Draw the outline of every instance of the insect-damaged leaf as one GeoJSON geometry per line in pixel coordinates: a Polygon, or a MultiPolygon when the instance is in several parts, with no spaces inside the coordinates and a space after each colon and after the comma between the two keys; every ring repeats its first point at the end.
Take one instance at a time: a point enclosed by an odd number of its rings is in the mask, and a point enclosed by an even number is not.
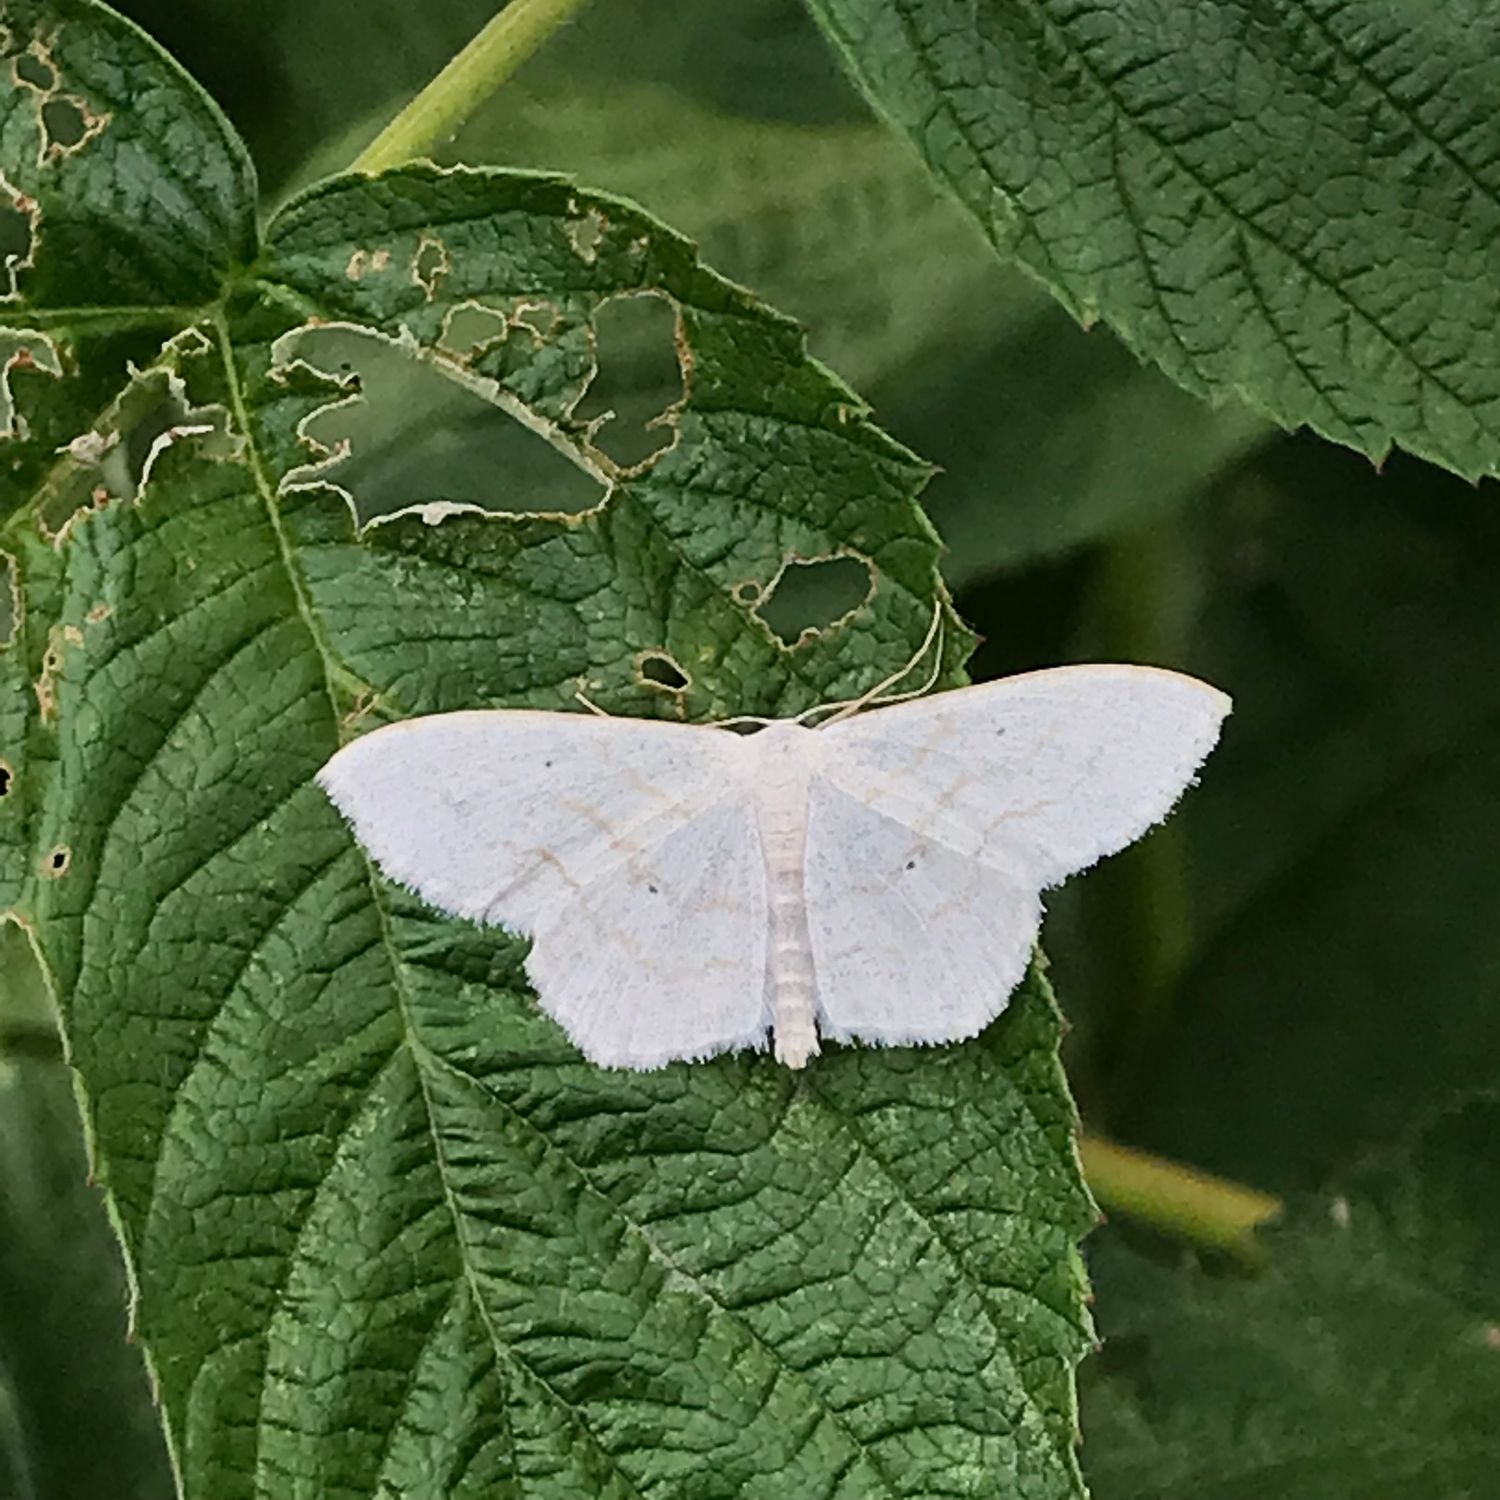
{"type": "MultiPolygon", "coordinates": [[[[352,729],[407,713],[474,706],[573,707],[580,683],[601,707],[646,714],[786,713],[866,688],[911,658],[939,598],[936,540],[914,502],[927,468],[868,422],[856,397],[805,355],[798,328],[700,266],[690,245],[635,208],[548,176],[421,169],[327,183],[285,208],[254,246],[252,180],[242,150],[196,88],[129,25],[78,1],[7,8],[12,53],[44,39],[61,87],[103,124],[18,185],[44,209],[0,330],[47,338],[57,365],[12,385],[27,432],[1,471],[12,599],[0,662],[4,903],[33,925],[86,1093],[95,1154],[137,1282],[136,1318],[187,1495],[758,1495],[1078,1494],[1071,1371],[1089,1336],[1076,1243],[1093,1213],[1078,1177],[1051,996],[1035,974],[983,1040],[945,1052],[832,1055],[803,1084],[759,1058],[631,1077],[586,1066],[523,990],[520,942],[448,921],[379,882],[310,778],[352,729]],[[596,506],[531,514],[511,485],[501,513],[451,505],[437,474],[404,512],[361,534],[349,499],[324,478],[315,413],[358,394],[345,372],[309,365],[303,330],[321,323],[361,330],[530,427],[599,489],[596,506]],[[682,387],[659,446],[622,468],[588,407],[595,317],[610,301],[644,292],[671,308],[682,387]],[[868,559],[874,589],[843,623],[788,652],[755,614],[755,601],[791,556],[868,559]],[[126,189],[140,192],[129,261],[112,262],[90,295],[48,256],[79,244],[49,225],[93,224],[101,258],[126,189]],[[684,679],[670,687],[640,670],[654,652],[684,679]]],[[[30,130],[33,84],[0,74],[6,131],[30,130]]],[[[944,680],[955,681],[967,640],[950,624],[944,680]]]]}

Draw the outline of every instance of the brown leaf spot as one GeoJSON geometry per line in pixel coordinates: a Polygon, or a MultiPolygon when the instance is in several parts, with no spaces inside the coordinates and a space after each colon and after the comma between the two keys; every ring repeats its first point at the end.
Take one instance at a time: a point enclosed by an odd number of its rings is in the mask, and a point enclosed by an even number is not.
{"type": "Polygon", "coordinates": [[[56,679],[63,662],[63,654],[57,638],[57,626],[50,633],[49,644],[43,654],[40,674],[34,685],[40,718],[45,723],[55,719],[57,706],[57,688],[56,679]]]}
{"type": "Polygon", "coordinates": [[[345,269],[346,277],[353,281],[360,281],[366,273],[377,274],[387,270],[391,263],[391,255],[389,249],[380,249],[369,253],[362,248],[357,248],[352,253],[345,269]]]}

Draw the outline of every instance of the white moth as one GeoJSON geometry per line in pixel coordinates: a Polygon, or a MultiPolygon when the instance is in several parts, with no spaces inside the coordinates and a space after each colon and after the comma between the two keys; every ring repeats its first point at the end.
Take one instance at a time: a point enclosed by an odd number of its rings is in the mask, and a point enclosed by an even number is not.
{"type": "Polygon", "coordinates": [[[1167,814],[1215,743],[1230,700],[1207,684],[1169,671],[1118,665],[1086,665],[1042,671],[810,724],[776,719],[751,735],[716,727],[528,710],[450,712],[386,726],[340,749],[318,778],[381,870],[446,912],[531,936],[527,972],[543,1008],[594,1063],[641,1069],[767,1043],[788,1067],[802,1068],[825,1038],[886,1044],[937,1043],[972,1037],[1000,1013],[1025,971],[1042,918],[1041,892],[1130,843],[1167,814]]]}

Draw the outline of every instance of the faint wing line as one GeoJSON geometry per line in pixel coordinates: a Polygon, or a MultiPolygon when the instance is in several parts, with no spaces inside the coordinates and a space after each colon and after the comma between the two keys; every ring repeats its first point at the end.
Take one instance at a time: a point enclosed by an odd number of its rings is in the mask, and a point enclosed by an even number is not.
{"type": "MultiPolygon", "coordinates": [[[[549,847],[535,849],[536,858],[552,867],[570,889],[580,895],[650,847],[654,841],[640,836],[662,825],[681,825],[692,821],[718,804],[723,794],[705,798],[685,798],[654,809],[651,813],[628,826],[621,835],[611,836],[605,828],[595,824],[600,834],[600,842],[591,846],[594,850],[605,844],[611,849],[611,856],[600,860],[595,872],[588,877],[575,877],[564,861],[549,847]]],[[[483,921],[492,922],[497,905],[534,875],[534,865],[501,887],[485,902],[483,921]]],[[[534,930],[534,924],[518,925],[511,919],[500,919],[506,927],[528,934],[534,930]]],[[[557,798],[559,805],[572,808],[573,804],[569,799],[557,798]]],[[[588,853],[586,849],[579,852],[586,858],[588,853]]],[[[517,847],[507,840],[507,848],[517,847]]]]}

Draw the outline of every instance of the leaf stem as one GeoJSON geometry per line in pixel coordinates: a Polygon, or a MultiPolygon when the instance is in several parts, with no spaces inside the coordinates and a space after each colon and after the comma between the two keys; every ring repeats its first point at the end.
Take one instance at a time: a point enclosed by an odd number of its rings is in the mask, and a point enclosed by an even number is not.
{"type": "Polygon", "coordinates": [[[588,0],[511,0],[386,126],[352,163],[353,170],[373,174],[432,153],[450,141],[467,117],[507,79],[588,0]]]}
{"type": "Polygon", "coordinates": [[[1244,1266],[1253,1267],[1263,1264],[1264,1254],[1255,1237],[1255,1229],[1280,1215],[1283,1205],[1275,1196],[1118,1144],[1087,1133],[1080,1139],[1080,1154],[1090,1188],[1105,1210],[1128,1216],[1158,1230],[1229,1255],[1244,1266]]]}
{"type": "MultiPolygon", "coordinates": [[[[1102,1083],[1109,1124],[1127,1125],[1145,1087],[1149,1065],[1160,1044],[1178,977],[1192,946],[1192,919],[1181,824],[1171,819],[1104,869],[1094,887],[1102,907],[1101,941],[1108,954],[1113,992],[1108,1033],[1102,1040],[1102,1083]]],[[[1169,522],[1118,538],[1105,554],[1095,587],[1092,625],[1103,659],[1167,666],[1180,665],[1184,654],[1195,593],[1192,564],[1179,531],[1169,522]]]]}

